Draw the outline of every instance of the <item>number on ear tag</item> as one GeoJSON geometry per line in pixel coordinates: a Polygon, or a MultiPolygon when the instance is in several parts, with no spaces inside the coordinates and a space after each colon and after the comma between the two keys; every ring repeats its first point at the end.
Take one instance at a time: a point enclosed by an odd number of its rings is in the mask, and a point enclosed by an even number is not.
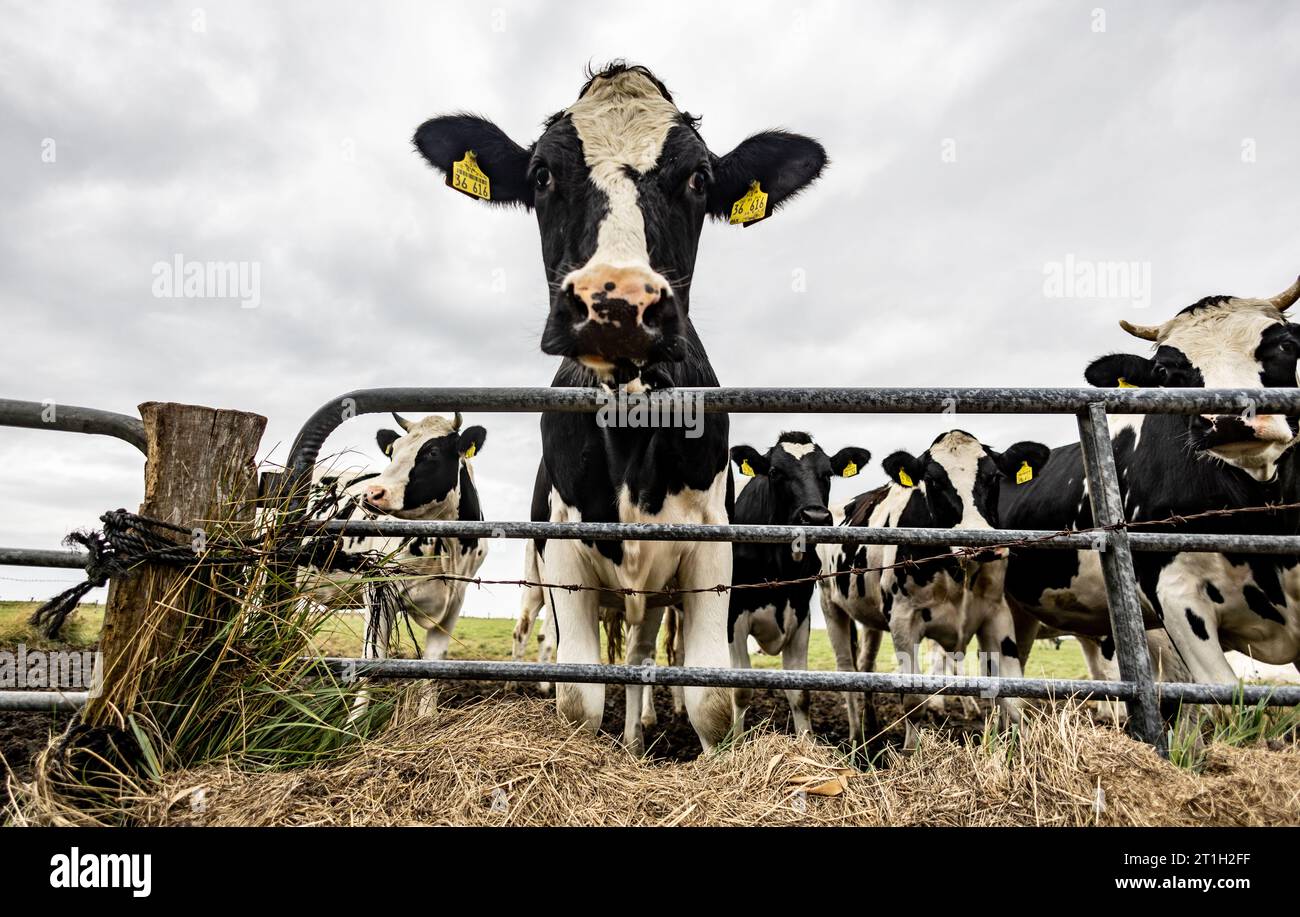
{"type": "Polygon", "coordinates": [[[1033,471],[1027,461],[1022,461],[1021,467],[1017,470],[1015,478],[1017,485],[1024,484],[1032,480],[1033,476],[1033,471]]]}
{"type": "Polygon", "coordinates": [[[766,218],[767,210],[768,194],[762,191],[757,180],[751,182],[749,189],[741,198],[734,203],[730,214],[729,223],[733,225],[738,224],[749,224],[766,218]]]}
{"type": "Polygon", "coordinates": [[[858,472],[858,467],[855,462],[849,461],[844,468],[842,474],[844,478],[855,476],[858,472]]]}
{"type": "Polygon", "coordinates": [[[453,163],[452,170],[448,183],[452,188],[473,197],[490,200],[490,180],[477,164],[476,155],[473,151],[467,151],[461,160],[453,163]]]}

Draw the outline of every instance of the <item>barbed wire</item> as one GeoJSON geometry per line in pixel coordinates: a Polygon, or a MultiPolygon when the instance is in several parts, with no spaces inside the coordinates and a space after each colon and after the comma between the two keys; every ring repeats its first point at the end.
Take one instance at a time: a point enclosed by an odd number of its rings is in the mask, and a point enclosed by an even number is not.
{"type": "MultiPolygon", "coordinates": [[[[636,595],[669,598],[693,594],[716,593],[812,584],[843,576],[851,577],[897,569],[914,570],[927,563],[958,561],[990,552],[1047,543],[1068,536],[1097,534],[1102,535],[1131,528],[1176,525],[1209,518],[1222,518],[1251,513],[1271,513],[1300,510],[1300,502],[1203,511],[1190,514],[1175,514],[1160,520],[1121,522],[1081,529],[1063,529],[1033,538],[1019,539],[978,546],[951,547],[948,551],[876,566],[856,567],[779,580],[764,580],[756,583],[718,584],[713,586],[658,589],[595,585],[580,583],[556,583],[526,579],[494,579],[450,573],[413,574],[399,575],[402,580],[441,580],[480,586],[511,586],[580,592],[591,591],[627,597],[636,595]]],[[[403,569],[400,564],[395,564],[398,571],[403,569]]]]}

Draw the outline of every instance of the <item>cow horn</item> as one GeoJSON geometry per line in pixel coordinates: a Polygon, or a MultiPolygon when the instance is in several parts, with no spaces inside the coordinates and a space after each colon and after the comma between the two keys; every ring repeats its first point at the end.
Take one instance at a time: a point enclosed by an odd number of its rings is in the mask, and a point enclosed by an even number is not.
{"type": "Polygon", "coordinates": [[[1156,341],[1160,330],[1160,326],[1135,325],[1125,320],[1120,320],[1119,324],[1123,330],[1136,337],[1150,341],[1156,341]]]}
{"type": "Polygon", "coordinates": [[[1300,278],[1298,278],[1288,289],[1269,300],[1280,312],[1284,312],[1300,299],[1300,278]]]}
{"type": "Polygon", "coordinates": [[[453,426],[453,430],[457,431],[461,428],[463,419],[461,414],[458,410],[454,415],[453,426]]]}
{"type": "Polygon", "coordinates": [[[413,426],[413,422],[406,419],[395,412],[392,412],[395,420],[404,431],[409,432],[413,426]]]}

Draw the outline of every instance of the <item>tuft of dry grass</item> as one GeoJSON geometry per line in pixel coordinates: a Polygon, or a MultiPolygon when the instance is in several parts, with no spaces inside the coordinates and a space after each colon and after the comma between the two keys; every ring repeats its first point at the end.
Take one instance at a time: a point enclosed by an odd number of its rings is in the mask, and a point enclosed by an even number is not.
{"type": "MultiPolygon", "coordinates": [[[[918,825],[1080,826],[1087,825],[1300,825],[1300,751],[1211,745],[1199,774],[1177,768],[1114,729],[1096,725],[1075,706],[1027,712],[1024,725],[1013,735],[961,742],[929,730],[912,756],[888,751],[875,769],[848,769],[834,748],[761,729],[728,748],[687,763],[657,763],[634,759],[605,736],[590,736],[561,724],[551,703],[519,696],[498,695],[460,707],[439,706],[427,717],[402,716],[343,760],[286,771],[247,771],[231,765],[210,765],[165,775],[161,782],[122,800],[132,822],[153,825],[269,826],[273,825],[660,826],[918,825]]],[[[25,823],[56,822],[60,813],[25,809],[25,823]]]]}

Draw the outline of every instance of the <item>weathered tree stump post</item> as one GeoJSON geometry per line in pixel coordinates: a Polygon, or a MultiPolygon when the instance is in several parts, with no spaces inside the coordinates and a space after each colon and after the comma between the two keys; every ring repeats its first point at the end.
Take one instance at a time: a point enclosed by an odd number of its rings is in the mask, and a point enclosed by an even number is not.
{"type": "MultiPolygon", "coordinates": [[[[257,484],[255,456],[267,419],[254,413],[171,403],[148,402],[139,406],[147,441],[144,498],[138,513],[190,529],[201,529],[207,520],[239,521],[253,519],[257,484]]],[[[131,662],[156,658],[177,631],[184,608],[171,607],[155,612],[153,607],[175,591],[185,571],[170,566],[146,563],[111,582],[101,637],[102,690],[85,706],[84,721],[90,725],[121,725],[121,718],[133,710],[139,691],[141,666],[131,662]]],[[[190,536],[174,533],[177,544],[190,544],[190,536]]]]}

